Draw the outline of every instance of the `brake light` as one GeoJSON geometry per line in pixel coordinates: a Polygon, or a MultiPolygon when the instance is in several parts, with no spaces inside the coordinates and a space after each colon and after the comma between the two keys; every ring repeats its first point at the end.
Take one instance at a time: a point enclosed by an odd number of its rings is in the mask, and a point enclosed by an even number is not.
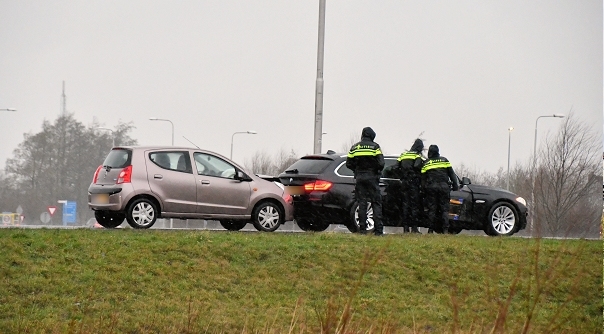
{"type": "Polygon", "coordinates": [[[132,165],[131,165],[122,169],[122,170],[120,173],[116,182],[116,184],[129,183],[131,182],[132,169],[132,165]]]}
{"type": "Polygon", "coordinates": [[[309,183],[304,184],[304,190],[308,192],[315,191],[327,191],[331,188],[333,184],[330,182],[322,180],[316,180],[316,181],[309,183]]]}
{"type": "Polygon", "coordinates": [[[102,165],[100,165],[96,170],[94,174],[92,183],[95,184],[96,184],[98,177],[99,174],[101,169],[102,169],[102,165]]]}

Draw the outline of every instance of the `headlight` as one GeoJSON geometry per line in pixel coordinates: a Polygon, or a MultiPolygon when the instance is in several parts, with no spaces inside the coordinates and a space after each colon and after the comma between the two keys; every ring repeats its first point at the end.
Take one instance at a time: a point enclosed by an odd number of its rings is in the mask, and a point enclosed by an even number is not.
{"type": "Polygon", "coordinates": [[[527,206],[527,203],[525,199],[521,197],[517,197],[515,200],[520,203],[524,205],[525,206],[527,206]]]}

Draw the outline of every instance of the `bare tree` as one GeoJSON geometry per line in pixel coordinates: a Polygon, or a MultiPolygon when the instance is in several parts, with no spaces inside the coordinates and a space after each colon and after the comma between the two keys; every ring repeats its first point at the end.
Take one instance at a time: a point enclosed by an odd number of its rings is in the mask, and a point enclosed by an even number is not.
{"type": "Polygon", "coordinates": [[[351,132],[347,141],[346,141],[341,145],[340,150],[342,152],[347,153],[354,144],[360,141],[360,134],[356,132],[351,132]]]}
{"type": "Polygon", "coordinates": [[[583,236],[593,233],[598,230],[598,225],[601,216],[599,196],[599,181],[602,180],[601,171],[600,153],[602,149],[599,137],[590,125],[578,122],[571,111],[558,132],[553,138],[545,140],[547,144],[544,151],[538,153],[540,163],[537,168],[535,178],[535,206],[534,210],[535,226],[539,235],[546,233],[553,236],[583,236]]]}
{"type": "Polygon", "coordinates": [[[272,176],[277,176],[298,159],[297,155],[294,150],[287,152],[283,149],[280,149],[273,158],[265,151],[258,151],[250,160],[245,162],[245,166],[254,173],[272,176]]]}

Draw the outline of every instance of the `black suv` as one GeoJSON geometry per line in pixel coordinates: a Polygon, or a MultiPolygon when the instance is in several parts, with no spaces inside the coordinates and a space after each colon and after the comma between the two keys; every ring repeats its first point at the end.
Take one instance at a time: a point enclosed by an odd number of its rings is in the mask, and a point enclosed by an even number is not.
{"type": "MultiPolygon", "coordinates": [[[[310,154],[301,158],[279,175],[279,179],[285,186],[287,192],[293,197],[294,209],[294,218],[298,226],[305,231],[324,231],[331,224],[343,224],[353,233],[358,231],[358,206],[354,197],[355,180],[352,171],[346,167],[346,154],[310,154]]],[[[460,181],[461,186],[460,191],[450,191],[450,224],[449,233],[458,233],[464,230],[483,230],[488,236],[511,235],[526,227],[528,210],[524,199],[506,190],[493,187],[470,184],[470,179],[464,176],[460,181]]],[[[385,165],[380,182],[383,198],[383,221],[385,226],[397,226],[400,220],[400,194],[402,185],[397,176],[397,156],[384,156],[385,165]]],[[[368,218],[367,227],[369,231],[373,229],[373,211],[370,204],[367,213],[368,218]]],[[[429,227],[426,219],[419,227],[429,227]]]]}

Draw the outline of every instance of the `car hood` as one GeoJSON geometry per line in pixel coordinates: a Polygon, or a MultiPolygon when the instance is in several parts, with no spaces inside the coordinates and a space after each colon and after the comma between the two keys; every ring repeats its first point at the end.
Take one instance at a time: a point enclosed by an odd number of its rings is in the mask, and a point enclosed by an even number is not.
{"type": "Polygon", "coordinates": [[[466,185],[465,187],[469,188],[473,193],[494,194],[496,194],[502,197],[505,197],[513,199],[520,196],[516,194],[504,189],[496,187],[483,185],[469,184],[471,185],[466,185]]]}

